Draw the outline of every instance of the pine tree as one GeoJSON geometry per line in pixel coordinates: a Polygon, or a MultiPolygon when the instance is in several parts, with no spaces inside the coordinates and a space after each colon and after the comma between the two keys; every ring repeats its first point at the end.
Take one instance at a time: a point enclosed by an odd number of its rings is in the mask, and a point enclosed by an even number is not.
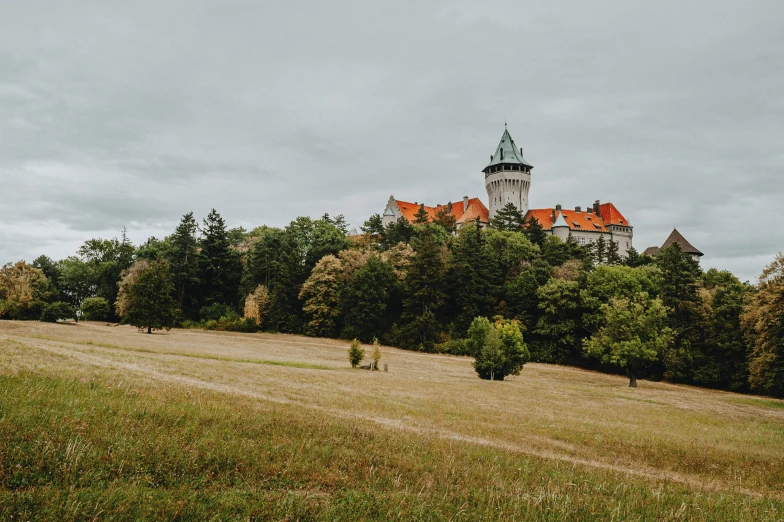
{"type": "Polygon", "coordinates": [[[542,247],[548,235],[544,231],[542,226],[534,216],[532,216],[524,223],[524,233],[531,243],[542,247]]]}
{"type": "Polygon", "coordinates": [[[175,288],[175,296],[178,306],[182,309],[184,314],[191,317],[198,313],[194,308],[193,297],[198,286],[199,278],[198,240],[196,236],[198,225],[191,212],[184,215],[169,240],[170,246],[165,256],[169,263],[175,288]]]}
{"type": "Polygon", "coordinates": [[[607,265],[617,265],[621,263],[621,259],[619,253],[619,247],[618,243],[611,238],[608,243],[606,257],[607,255],[607,265]]]}
{"type": "Polygon", "coordinates": [[[606,261],[607,257],[607,244],[603,234],[601,234],[598,240],[595,244],[594,250],[595,260],[596,264],[602,264],[606,261]]]}
{"type": "Polygon", "coordinates": [[[452,205],[450,202],[449,205],[441,208],[437,211],[434,219],[434,223],[441,226],[450,233],[454,233],[456,229],[456,220],[455,216],[451,212],[452,205]]]}
{"type": "Polygon", "coordinates": [[[221,303],[234,307],[238,305],[239,299],[238,295],[239,285],[242,275],[242,266],[239,253],[231,247],[231,241],[223,219],[213,208],[203,221],[200,261],[199,266],[201,302],[202,306],[214,303],[221,303]]]}
{"type": "Polygon", "coordinates": [[[407,271],[406,278],[406,297],[404,301],[403,328],[406,337],[404,341],[407,345],[428,351],[432,351],[434,344],[439,340],[440,328],[439,317],[443,307],[445,298],[445,265],[443,248],[439,246],[430,226],[425,225],[414,243],[415,255],[407,271]]]}
{"type": "Polygon", "coordinates": [[[428,214],[425,209],[424,204],[421,204],[415,216],[415,224],[425,224],[429,222],[429,218],[428,214]]]}
{"type": "Polygon", "coordinates": [[[498,230],[505,231],[524,232],[525,217],[511,202],[508,203],[495,214],[490,223],[490,226],[498,230]]]}

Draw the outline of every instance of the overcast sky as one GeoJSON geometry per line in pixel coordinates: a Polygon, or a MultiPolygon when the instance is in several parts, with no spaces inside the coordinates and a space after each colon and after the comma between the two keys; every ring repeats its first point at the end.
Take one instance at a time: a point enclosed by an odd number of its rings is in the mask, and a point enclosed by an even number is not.
{"type": "Polygon", "coordinates": [[[487,199],[482,171],[503,133],[504,122],[534,168],[530,196],[531,207],[587,205],[595,200],[612,201],[634,226],[634,246],[640,250],[663,243],[674,225],[704,254],[702,266],[730,269],[743,279],[753,279],[784,245],[784,10],[777,1],[440,2],[254,1],[23,1],[0,2],[0,262],[71,255],[86,238],[118,236],[124,226],[134,243],[170,234],[183,213],[191,211],[200,219],[214,206],[232,226],[284,225],[299,215],[344,214],[353,228],[383,209],[389,196],[436,205],[469,196],[487,199]]]}

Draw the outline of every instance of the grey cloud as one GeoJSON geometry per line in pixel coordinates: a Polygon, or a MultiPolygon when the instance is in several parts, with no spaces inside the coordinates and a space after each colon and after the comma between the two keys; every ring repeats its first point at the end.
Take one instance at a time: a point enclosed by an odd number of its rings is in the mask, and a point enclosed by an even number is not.
{"type": "Polygon", "coordinates": [[[134,241],[171,232],[182,213],[193,210],[199,217],[215,206],[232,226],[283,225],[298,215],[345,214],[354,227],[382,208],[388,196],[435,203],[485,194],[481,171],[503,131],[503,119],[535,168],[531,195],[533,206],[584,205],[596,199],[612,200],[635,226],[635,245],[640,249],[663,242],[674,223],[706,255],[702,264],[735,270],[752,279],[784,244],[782,222],[784,190],[778,180],[784,166],[780,143],[784,130],[784,15],[775,1],[700,1],[559,3],[347,2],[260,3],[200,1],[62,4],[31,0],[0,6],[0,260],[27,257],[48,243],[56,256],[67,255],[77,239],[109,234],[126,224],[134,241]]]}

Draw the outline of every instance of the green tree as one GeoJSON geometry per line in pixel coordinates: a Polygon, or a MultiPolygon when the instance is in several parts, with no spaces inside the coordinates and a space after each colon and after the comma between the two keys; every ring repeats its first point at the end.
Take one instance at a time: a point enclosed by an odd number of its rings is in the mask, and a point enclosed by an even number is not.
{"type": "Polygon", "coordinates": [[[337,335],[340,327],[339,323],[341,312],[341,292],[343,284],[341,278],[343,270],[340,260],[332,255],[327,255],[320,260],[312,271],[310,276],[303,285],[298,298],[303,301],[303,310],[309,318],[309,322],[305,325],[305,332],[309,335],[325,337],[333,337],[337,335]]]}
{"type": "Polygon", "coordinates": [[[539,301],[540,315],[530,340],[532,360],[539,362],[558,363],[575,363],[579,361],[580,343],[582,335],[581,322],[582,317],[579,296],[579,283],[575,281],[553,278],[537,290],[537,297],[539,301]]]}
{"type": "Polygon", "coordinates": [[[15,263],[9,263],[0,268],[0,318],[6,316],[12,319],[33,319],[39,317],[45,304],[45,298],[49,297],[49,285],[43,271],[23,261],[15,263]]]}
{"type": "Polygon", "coordinates": [[[600,234],[599,238],[593,246],[593,252],[596,264],[599,265],[603,264],[607,261],[608,251],[607,243],[605,239],[603,234],[600,234]]]}
{"type": "Polygon", "coordinates": [[[621,264],[622,260],[619,254],[619,247],[618,243],[611,238],[607,245],[607,249],[606,260],[607,264],[612,266],[621,264]]]}
{"type": "Polygon", "coordinates": [[[399,243],[409,244],[413,236],[413,228],[405,218],[401,217],[394,221],[386,225],[383,237],[383,246],[385,250],[393,247],[399,243]]]}
{"type": "Polygon", "coordinates": [[[80,259],[73,256],[58,262],[58,270],[60,274],[59,281],[59,287],[63,300],[72,305],[75,309],[79,309],[84,299],[95,296],[97,287],[91,266],[80,259]]]}
{"type": "Polygon", "coordinates": [[[591,338],[583,340],[583,349],[586,354],[598,358],[604,363],[614,364],[626,369],[630,382],[629,387],[637,387],[637,377],[641,369],[648,363],[656,361],[672,340],[673,332],[666,325],[667,311],[659,299],[650,299],[647,293],[641,292],[632,299],[624,298],[613,298],[609,303],[602,305],[602,311],[605,315],[603,327],[591,338]]]}
{"type": "MultiPolygon", "coordinates": [[[[242,266],[239,252],[232,248],[232,241],[226,228],[225,221],[215,209],[211,210],[203,221],[201,251],[198,261],[200,288],[200,307],[214,303],[220,303],[235,307],[239,304],[239,285],[242,275],[242,266]]],[[[186,235],[190,229],[190,223],[185,222],[182,232],[186,235]]],[[[180,264],[177,270],[182,270],[184,265],[180,264]]],[[[182,272],[178,272],[178,276],[183,276],[182,272]]],[[[180,254],[185,253],[179,249],[180,254]]],[[[182,240],[188,240],[183,236],[182,240]]],[[[184,280],[179,281],[184,284],[184,280]]]]}
{"type": "Polygon", "coordinates": [[[626,258],[621,262],[625,265],[634,268],[648,265],[654,263],[653,258],[649,256],[644,254],[640,254],[633,246],[628,250],[626,258]]]}
{"type": "Polygon", "coordinates": [[[508,203],[497,212],[490,222],[490,226],[495,229],[501,231],[520,232],[524,232],[525,216],[515,207],[513,203],[508,203]]]}
{"type": "Polygon", "coordinates": [[[467,334],[466,345],[475,359],[474,367],[481,379],[502,380],[509,375],[519,375],[523,366],[531,357],[523,340],[523,336],[518,322],[501,320],[492,325],[488,319],[482,317],[477,317],[472,322],[467,334]]]}
{"type": "Polygon", "coordinates": [[[370,255],[365,264],[356,270],[350,277],[347,282],[342,295],[343,318],[344,322],[342,336],[346,338],[356,337],[364,341],[369,341],[384,334],[392,323],[399,313],[400,291],[400,282],[391,264],[385,261],[379,255],[370,255]]]}
{"type": "Polygon", "coordinates": [[[772,263],[765,268],[759,278],[757,292],[751,295],[742,317],[742,322],[749,344],[752,348],[749,357],[749,379],[752,390],[778,397],[784,397],[784,256],[778,254],[772,263]]]}
{"type": "Polygon", "coordinates": [[[452,212],[452,205],[451,202],[446,206],[440,208],[436,213],[433,222],[443,228],[450,234],[456,232],[456,219],[452,212]]]}
{"type": "Polygon", "coordinates": [[[76,315],[73,306],[66,302],[59,301],[50,304],[44,307],[40,317],[40,321],[53,323],[59,320],[75,319],[76,315]]]}
{"type": "Polygon", "coordinates": [[[418,347],[426,351],[431,351],[438,340],[441,332],[440,316],[446,296],[445,289],[445,249],[438,244],[430,226],[425,226],[413,245],[416,253],[407,271],[405,282],[406,288],[402,320],[404,324],[403,328],[404,344],[410,347],[418,347]]]}
{"type": "Polygon", "coordinates": [[[348,352],[348,357],[352,368],[356,368],[361,362],[364,358],[365,354],[364,348],[360,344],[359,340],[353,339],[350,344],[348,352]]]}
{"type": "Polygon", "coordinates": [[[702,348],[695,356],[693,380],[696,385],[741,392],[747,391],[749,386],[749,374],[747,354],[750,350],[741,325],[741,318],[746,300],[754,292],[750,286],[742,283],[730,272],[711,269],[704,274],[701,287],[698,291],[702,305],[701,321],[703,334],[702,348]]]}
{"type": "Polygon", "coordinates": [[[462,227],[452,246],[452,255],[449,259],[448,270],[448,287],[451,291],[450,302],[455,315],[454,321],[459,337],[464,334],[475,317],[490,314],[496,301],[500,282],[497,258],[493,254],[486,240],[484,231],[480,227],[470,224],[462,227]]]}
{"type": "Polygon", "coordinates": [[[524,232],[526,236],[531,243],[540,247],[543,247],[544,243],[548,236],[544,231],[542,226],[536,218],[532,216],[530,216],[524,225],[524,232]]]}
{"type": "Polygon", "coordinates": [[[111,307],[106,299],[102,297],[93,297],[91,298],[87,298],[83,301],[81,309],[83,319],[91,321],[105,321],[112,317],[111,307]]]}
{"type": "Polygon", "coordinates": [[[116,306],[118,314],[123,322],[141,329],[146,329],[149,335],[153,329],[170,329],[173,325],[177,314],[176,303],[172,297],[174,289],[172,278],[167,261],[162,259],[151,262],[144,260],[138,261],[124,273],[121,283],[116,306]]]}
{"type": "MultiPolygon", "coordinates": [[[[194,318],[198,308],[196,297],[199,285],[199,248],[197,235],[198,229],[198,224],[191,211],[184,215],[172,234],[169,238],[169,247],[166,251],[165,256],[169,263],[175,289],[175,298],[178,306],[187,317],[194,318]]],[[[213,248],[209,253],[213,254],[217,248],[213,248]]],[[[217,239],[217,237],[212,238],[213,244],[217,239]]],[[[237,262],[232,259],[230,263],[237,262]]]]}
{"type": "Polygon", "coordinates": [[[425,209],[424,204],[421,204],[415,216],[415,224],[419,225],[426,224],[430,221],[428,213],[425,209]]]}

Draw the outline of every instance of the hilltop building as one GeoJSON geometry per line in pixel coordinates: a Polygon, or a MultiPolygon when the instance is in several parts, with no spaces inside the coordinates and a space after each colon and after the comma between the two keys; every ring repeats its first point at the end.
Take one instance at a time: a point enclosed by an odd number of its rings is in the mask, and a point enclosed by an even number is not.
{"type": "Polygon", "coordinates": [[[677,243],[683,252],[690,255],[694,260],[699,261],[699,258],[704,255],[704,254],[688,242],[678,230],[674,228],[670,235],[660,247],[653,246],[646,249],[643,253],[650,256],[655,257],[660,250],[671,246],[676,243],[677,243]]]}
{"type": "MultiPolygon", "coordinates": [[[[560,204],[552,208],[530,209],[528,196],[531,185],[533,165],[524,158],[522,146],[518,148],[506,127],[494,154],[490,156],[490,161],[483,170],[489,206],[485,206],[479,198],[464,197],[462,202],[433,206],[423,206],[431,218],[443,207],[456,218],[459,227],[478,218],[482,225],[487,225],[499,210],[510,203],[528,218],[535,218],[542,226],[544,231],[565,240],[570,236],[580,244],[589,244],[598,241],[600,237],[618,244],[618,254],[624,258],[632,247],[633,228],[628,221],[612,203],[602,203],[598,200],[584,209],[578,206],[571,210],[564,210],[560,204]]],[[[398,201],[391,195],[383,215],[384,226],[402,217],[414,223],[414,216],[423,204],[398,201]]]]}

